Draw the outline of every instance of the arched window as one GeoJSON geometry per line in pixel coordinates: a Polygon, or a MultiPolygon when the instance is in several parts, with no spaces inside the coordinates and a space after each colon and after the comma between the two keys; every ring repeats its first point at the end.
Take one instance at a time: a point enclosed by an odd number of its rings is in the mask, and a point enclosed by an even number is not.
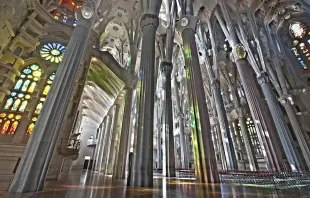
{"type": "Polygon", "coordinates": [[[50,91],[51,85],[55,77],[55,72],[49,76],[49,77],[41,94],[40,97],[39,101],[37,103],[35,110],[34,109],[32,120],[27,129],[26,134],[27,136],[31,135],[31,134],[33,130],[38,117],[44,104],[46,97],[50,91]]]}
{"type": "Polygon", "coordinates": [[[0,113],[0,134],[14,134],[18,126],[19,122],[21,118],[21,113],[24,112],[28,104],[32,94],[34,91],[40,79],[42,73],[40,68],[36,63],[31,65],[27,66],[23,69],[19,78],[16,82],[10,94],[6,100],[5,104],[4,104],[1,112],[0,113]]]}
{"type": "Polygon", "coordinates": [[[308,68],[308,64],[310,63],[310,54],[309,50],[310,44],[310,32],[307,32],[307,29],[305,25],[301,23],[297,22],[292,22],[290,25],[289,29],[289,33],[292,38],[293,38],[292,47],[291,49],[297,60],[300,66],[301,67],[305,70],[309,69],[308,68]]]}

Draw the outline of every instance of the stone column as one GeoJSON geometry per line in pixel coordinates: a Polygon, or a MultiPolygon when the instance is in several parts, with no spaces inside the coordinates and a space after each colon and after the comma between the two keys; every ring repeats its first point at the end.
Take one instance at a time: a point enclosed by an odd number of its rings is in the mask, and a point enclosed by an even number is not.
{"type": "Polygon", "coordinates": [[[218,10],[215,10],[215,14],[217,19],[221,26],[233,49],[233,58],[236,64],[240,79],[244,89],[245,93],[250,109],[258,134],[258,139],[259,137],[261,147],[269,170],[279,171],[283,169],[283,157],[281,149],[281,146],[278,141],[279,137],[274,133],[274,127],[272,123],[269,118],[271,117],[269,109],[264,107],[266,107],[262,100],[263,97],[260,92],[254,77],[254,73],[246,58],[246,54],[242,53],[244,48],[237,37],[235,29],[232,23],[225,3],[221,0],[221,5],[225,19],[225,23],[222,19],[221,16],[218,12],[218,10]]]}
{"type": "Polygon", "coordinates": [[[161,142],[162,137],[161,124],[161,114],[160,103],[161,101],[159,97],[157,100],[156,108],[157,118],[156,126],[157,132],[157,158],[158,166],[156,166],[160,169],[162,169],[162,158],[161,147],[162,149],[161,142]]]}
{"type": "Polygon", "coordinates": [[[115,103],[115,111],[113,124],[111,141],[110,146],[110,151],[108,157],[108,162],[107,167],[106,174],[112,175],[113,174],[113,170],[115,159],[115,154],[116,140],[119,133],[120,118],[122,102],[122,96],[118,96],[115,103]]]}
{"type": "Polygon", "coordinates": [[[102,172],[107,173],[105,172],[108,161],[108,159],[110,151],[111,140],[113,129],[112,127],[114,123],[115,107],[114,105],[109,111],[107,117],[108,115],[108,122],[107,124],[105,133],[103,143],[102,157],[101,160],[98,161],[101,162],[101,163],[98,169],[99,172],[102,172]]]}
{"type": "Polygon", "coordinates": [[[95,0],[86,2],[82,7],[81,11],[77,11],[78,19],[78,23],[74,30],[70,40],[63,60],[60,64],[56,73],[55,80],[47,97],[43,108],[36,124],[32,135],[27,145],[23,156],[9,190],[11,192],[32,192],[39,191],[43,189],[46,176],[54,149],[66,111],[72,91],[78,67],[81,61],[86,48],[88,39],[96,17],[96,10],[100,2],[95,0]]]}
{"type": "Polygon", "coordinates": [[[280,108],[279,104],[276,100],[275,95],[272,89],[267,76],[264,72],[258,78],[259,83],[261,86],[265,96],[269,108],[271,112],[272,117],[276,126],[278,134],[280,138],[282,144],[289,164],[291,168],[291,170],[296,171],[300,171],[302,170],[301,165],[299,162],[299,157],[295,147],[293,144],[293,140],[287,125],[284,120],[284,116],[280,108]]]}
{"type": "Polygon", "coordinates": [[[142,74],[139,104],[138,119],[137,142],[134,159],[134,187],[149,187],[153,186],[153,129],[154,113],[155,91],[155,52],[155,37],[159,21],[158,16],[162,0],[151,0],[146,2],[144,0],[143,6],[145,14],[141,17],[142,43],[140,68],[142,74]]]}
{"type": "Polygon", "coordinates": [[[219,147],[220,156],[221,160],[222,168],[223,170],[227,170],[227,164],[225,156],[224,148],[223,144],[223,140],[222,135],[219,128],[220,128],[218,122],[216,122],[213,127],[214,127],[215,133],[217,134],[219,147]]]}
{"type": "Polygon", "coordinates": [[[171,94],[171,77],[172,69],[173,67],[171,62],[167,62],[163,61],[161,65],[161,69],[163,74],[162,86],[165,91],[164,99],[165,97],[164,103],[165,103],[163,107],[164,122],[163,133],[165,137],[164,140],[165,147],[166,153],[165,151],[166,165],[166,172],[164,172],[164,176],[173,177],[175,177],[175,159],[174,144],[173,123],[172,101],[171,94]]]}
{"type": "Polygon", "coordinates": [[[99,130],[99,136],[96,147],[94,153],[95,151],[94,155],[94,159],[93,170],[96,171],[98,170],[99,164],[99,159],[102,153],[103,141],[105,130],[106,125],[107,121],[106,116],[101,124],[100,123],[99,130]]]}
{"type": "Polygon", "coordinates": [[[125,179],[126,161],[127,161],[128,151],[129,140],[130,130],[131,113],[133,98],[133,89],[129,87],[128,86],[126,93],[125,99],[124,114],[123,119],[119,145],[118,150],[117,159],[115,165],[115,174],[113,174],[113,178],[120,179],[125,179]]]}
{"type": "Polygon", "coordinates": [[[174,79],[174,88],[176,100],[176,107],[178,112],[177,115],[179,118],[180,126],[180,150],[181,164],[181,168],[186,169],[190,168],[189,167],[189,160],[185,138],[185,134],[184,115],[182,108],[183,101],[181,101],[179,93],[180,91],[180,84],[181,83],[177,82],[176,76],[172,79],[174,79]]]}
{"type": "MultiPolygon", "coordinates": [[[[196,17],[192,17],[193,13],[190,11],[187,15],[183,16],[180,21],[179,28],[182,33],[183,42],[184,46],[184,54],[186,71],[186,75],[188,86],[187,85],[188,90],[190,109],[190,114],[191,128],[193,140],[195,160],[195,170],[196,176],[198,181],[203,183],[214,182],[218,182],[219,180],[216,163],[215,151],[214,150],[211,133],[211,129],[206,100],[198,56],[197,48],[195,38],[195,29],[197,21],[196,17]]],[[[190,4],[189,7],[193,7],[190,4]]]]}
{"type": "Polygon", "coordinates": [[[237,170],[238,166],[234,150],[232,139],[232,135],[233,135],[230,131],[228,122],[225,108],[220,88],[220,84],[218,80],[213,79],[213,82],[211,82],[211,87],[213,98],[214,96],[215,105],[217,112],[219,125],[222,138],[222,142],[224,147],[224,151],[226,160],[227,168],[229,170],[237,170]]]}

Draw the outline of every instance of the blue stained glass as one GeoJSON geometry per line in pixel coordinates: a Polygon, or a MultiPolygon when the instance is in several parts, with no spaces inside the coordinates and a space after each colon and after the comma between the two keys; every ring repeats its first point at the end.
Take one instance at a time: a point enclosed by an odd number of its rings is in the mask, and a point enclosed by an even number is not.
{"type": "Polygon", "coordinates": [[[25,68],[23,72],[26,74],[30,74],[31,72],[31,70],[27,68],[26,70],[25,68]]]}
{"type": "Polygon", "coordinates": [[[13,96],[16,96],[16,92],[13,92],[12,91],[11,96],[15,97],[13,96]]]}
{"type": "Polygon", "coordinates": [[[16,90],[20,89],[21,85],[23,84],[23,80],[21,79],[19,79],[16,84],[14,88],[14,89],[18,89],[16,90]]]}
{"type": "Polygon", "coordinates": [[[55,74],[53,74],[50,76],[50,80],[52,80],[53,81],[55,77],[55,74]]]}
{"type": "Polygon", "coordinates": [[[21,94],[18,94],[19,99],[20,98],[24,97],[24,94],[20,93],[21,94]]]}

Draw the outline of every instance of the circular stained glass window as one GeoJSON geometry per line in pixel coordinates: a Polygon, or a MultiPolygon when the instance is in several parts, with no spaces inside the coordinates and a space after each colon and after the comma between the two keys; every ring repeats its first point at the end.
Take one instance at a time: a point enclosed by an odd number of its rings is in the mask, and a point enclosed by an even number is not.
{"type": "Polygon", "coordinates": [[[40,54],[43,59],[50,62],[55,63],[60,63],[62,61],[64,52],[66,51],[66,47],[61,44],[57,43],[47,43],[41,47],[40,54]]]}
{"type": "Polygon", "coordinates": [[[307,31],[306,26],[301,23],[297,22],[293,22],[292,24],[291,22],[289,29],[291,37],[296,38],[303,38],[305,35],[307,31]]]}

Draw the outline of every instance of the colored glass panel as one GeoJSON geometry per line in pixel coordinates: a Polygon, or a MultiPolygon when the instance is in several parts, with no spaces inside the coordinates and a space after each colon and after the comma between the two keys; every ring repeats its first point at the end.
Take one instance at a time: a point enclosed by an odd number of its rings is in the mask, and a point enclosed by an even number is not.
{"type": "Polygon", "coordinates": [[[10,109],[12,105],[14,100],[12,99],[14,98],[9,98],[6,102],[5,106],[4,107],[5,111],[6,110],[10,109]]]}
{"type": "Polygon", "coordinates": [[[31,135],[34,128],[35,124],[37,120],[37,117],[40,113],[43,107],[47,94],[48,94],[55,76],[55,73],[52,73],[48,79],[44,88],[41,94],[40,100],[38,102],[35,110],[33,114],[32,122],[30,123],[26,132],[26,135],[31,135]]]}
{"type": "Polygon", "coordinates": [[[14,121],[10,128],[8,132],[8,134],[14,134],[16,130],[19,123],[17,122],[19,121],[15,121],[15,123],[14,121]]]}
{"type": "Polygon", "coordinates": [[[28,90],[28,92],[32,93],[34,90],[37,84],[36,82],[32,82],[28,90]]]}
{"type": "Polygon", "coordinates": [[[31,135],[35,125],[34,123],[31,123],[28,127],[26,134],[26,135],[30,136],[28,135],[31,135]]]}
{"type": "Polygon", "coordinates": [[[4,124],[0,132],[2,134],[6,134],[7,131],[9,127],[11,122],[9,121],[11,120],[7,120],[4,124]]]}
{"type": "Polygon", "coordinates": [[[26,99],[25,102],[24,100],[20,106],[19,110],[20,112],[24,112],[28,103],[28,102],[26,99]]]}
{"type": "Polygon", "coordinates": [[[50,85],[46,85],[44,89],[42,94],[45,95],[47,95],[50,89],[50,85]]]}
{"type": "Polygon", "coordinates": [[[21,85],[22,87],[23,81],[22,79],[19,79],[16,84],[14,88],[14,89],[18,89],[16,90],[20,89],[21,85]]]}
{"type": "Polygon", "coordinates": [[[43,106],[43,103],[39,103],[36,108],[35,113],[36,114],[40,114],[41,110],[43,106]]]}
{"type": "Polygon", "coordinates": [[[29,86],[29,84],[32,82],[30,80],[26,80],[23,85],[21,90],[24,92],[26,92],[29,86]]]}
{"type": "Polygon", "coordinates": [[[65,53],[66,49],[66,47],[59,43],[50,43],[43,45],[40,50],[40,54],[43,59],[50,62],[54,63],[58,63],[57,64],[61,62],[63,58],[63,54],[65,53]]]}
{"type": "Polygon", "coordinates": [[[291,34],[293,38],[303,38],[306,34],[306,26],[298,22],[293,22],[290,26],[289,31],[290,29],[290,34],[291,34]]]}
{"type": "Polygon", "coordinates": [[[20,98],[19,100],[18,98],[14,103],[11,110],[16,111],[18,108],[21,102],[20,98]]]}

